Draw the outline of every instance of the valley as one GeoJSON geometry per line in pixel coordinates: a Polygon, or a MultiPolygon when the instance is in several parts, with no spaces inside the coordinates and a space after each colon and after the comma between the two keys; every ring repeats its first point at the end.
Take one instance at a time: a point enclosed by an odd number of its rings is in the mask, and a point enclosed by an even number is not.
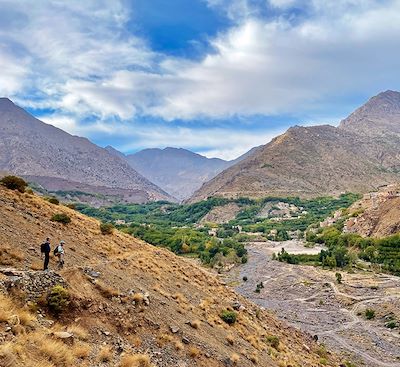
{"type": "Polygon", "coordinates": [[[342,272],[342,284],[337,284],[335,272],[309,266],[287,264],[271,260],[272,255],[284,247],[289,253],[315,253],[315,249],[303,248],[301,243],[285,242],[250,243],[245,247],[248,251],[248,262],[234,269],[226,275],[227,281],[241,294],[264,308],[274,311],[279,318],[312,335],[318,336],[318,340],[323,343],[330,349],[340,352],[343,357],[357,366],[391,367],[400,366],[400,336],[398,327],[391,330],[391,320],[400,321],[400,278],[386,274],[357,270],[353,272],[342,272]],[[374,317],[369,320],[365,317],[367,309],[374,311],[374,317]],[[258,294],[255,290],[261,281],[263,285],[258,294]],[[243,277],[247,277],[247,281],[243,281],[243,277]]]}

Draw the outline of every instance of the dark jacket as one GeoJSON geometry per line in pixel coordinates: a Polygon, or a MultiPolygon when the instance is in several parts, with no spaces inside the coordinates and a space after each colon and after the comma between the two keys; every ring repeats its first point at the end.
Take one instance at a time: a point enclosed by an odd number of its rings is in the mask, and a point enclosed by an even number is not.
{"type": "Polygon", "coordinates": [[[46,242],[42,244],[41,247],[41,252],[46,254],[50,253],[51,249],[50,247],[50,243],[48,242],[46,242]]]}

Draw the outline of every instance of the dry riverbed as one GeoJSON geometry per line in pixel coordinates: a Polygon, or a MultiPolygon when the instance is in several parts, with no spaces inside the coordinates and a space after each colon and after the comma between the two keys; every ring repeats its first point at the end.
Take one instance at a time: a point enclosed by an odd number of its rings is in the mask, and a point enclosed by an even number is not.
{"type": "Polygon", "coordinates": [[[358,271],[352,275],[342,271],[343,283],[337,285],[334,272],[310,266],[292,265],[271,260],[272,253],[280,251],[283,246],[288,253],[318,253],[322,248],[305,248],[300,241],[288,241],[279,243],[270,241],[261,243],[252,243],[247,246],[249,257],[248,263],[232,270],[228,275],[228,279],[237,291],[259,305],[274,311],[278,317],[299,328],[313,335],[317,335],[320,341],[330,349],[335,350],[343,355],[344,359],[351,361],[357,366],[380,367],[400,367],[400,338],[399,327],[391,329],[385,326],[392,318],[400,323],[400,277],[363,271],[358,271]],[[375,317],[370,320],[366,319],[364,311],[368,308],[375,311],[375,317]],[[259,293],[255,293],[256,285],[262,281],[264,286],[259,293]],[[245,276],[249,279],[245,282],[241,279],[245,276]]]}

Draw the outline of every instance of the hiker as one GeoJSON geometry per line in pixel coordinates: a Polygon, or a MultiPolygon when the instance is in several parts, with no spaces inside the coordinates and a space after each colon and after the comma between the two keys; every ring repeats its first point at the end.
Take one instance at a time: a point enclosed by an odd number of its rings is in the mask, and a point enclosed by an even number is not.
{"type": "Polygon", "coordinates": [[[46,241],[41,245],[41,249],[42,259],[44,256],[44,263],[43,270],[46,271],[48,270],[48,266],[49,264],[51,247],[50,246],[50,238],[46,238],[46,241]]]}
{"type": "Polygon", "coordinates": [[[65,252],[64,247],[65,241],[61,240],[59,245],[54,249],[54,255],[58,257],[59,259],[58,264],[58,268],[61,269],[63,268],[64,264],[64,258],[65,252]]]}

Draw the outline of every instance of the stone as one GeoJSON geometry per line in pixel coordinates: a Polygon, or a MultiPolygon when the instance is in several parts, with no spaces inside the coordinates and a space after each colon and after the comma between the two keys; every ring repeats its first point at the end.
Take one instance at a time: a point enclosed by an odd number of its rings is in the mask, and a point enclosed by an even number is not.
{"type": "Polygon", "coordinates": [[[62,339],[73,339],[73,334],[65,331],[61,331],[59,332],[54,332],[51,334],[57,338],[62,339]]]}
{"type": "Polygon", "coordinates": [[[180,330],[178,327],[174,326],[170,326],[170,331],[175,334],[179,332],[180,330]]]}
{"type": "Polygon", "coordinates": [[[182,338],[182,342],[185,344],[190,344],[190,341],[187,337],[183,336],[182,338]]]}

